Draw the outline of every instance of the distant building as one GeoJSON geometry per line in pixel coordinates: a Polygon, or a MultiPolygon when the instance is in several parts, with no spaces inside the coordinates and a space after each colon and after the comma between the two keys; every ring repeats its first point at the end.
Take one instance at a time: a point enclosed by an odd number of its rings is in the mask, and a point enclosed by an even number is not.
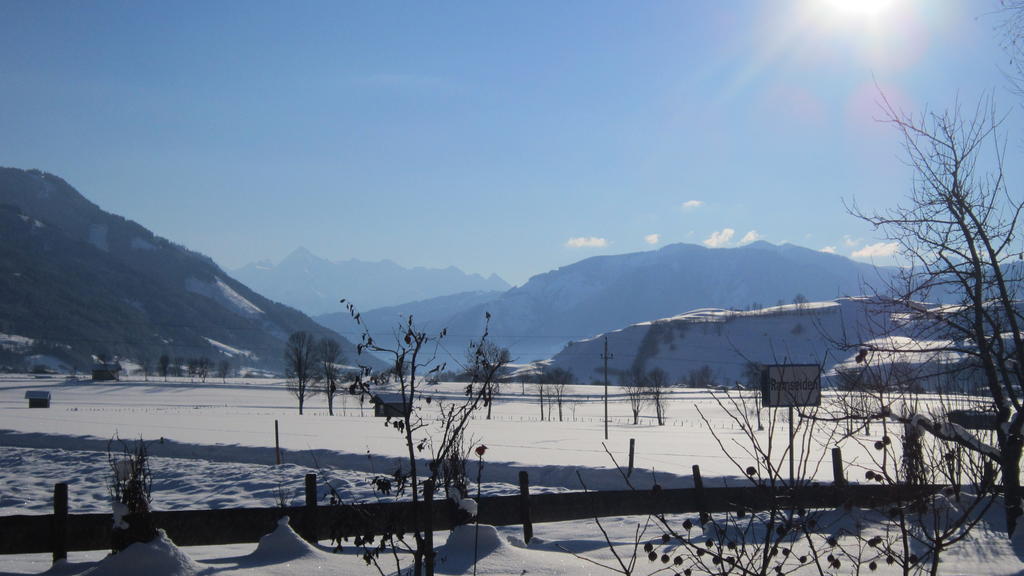
{"type": "Polygon", "coordinates": [[[97,363],[93,365],[92,372],[92,381],[114,381],[119,380],[119,375],[122,368],[118,362],[114,362],[112,363],[97,363]]]}
{"type": "Polygon", "coordinates": [[[384,417],[401,418],[410,413],[412,408],[403,403],[400,395],[396,394],[392,394],[382,395],[378,394],[371,397],[371,403],[374,408],[374,417],[384,417]]]}
{"type": "Polygon", "coordinates": [[[49,391],[37,390],[30,390],[25,392],[25,397],[29,402],[29,408],[50,408],[51,394],[49,391]]]}

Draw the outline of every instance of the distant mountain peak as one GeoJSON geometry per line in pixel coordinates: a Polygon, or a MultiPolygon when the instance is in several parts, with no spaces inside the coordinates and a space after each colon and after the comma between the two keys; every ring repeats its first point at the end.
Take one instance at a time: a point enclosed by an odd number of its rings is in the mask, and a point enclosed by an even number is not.
{"type": "Polygon", "coordinates": [[[442,268],[404,267],[390,260],[366,261],[355,259],[332,261],[317,256],[304,247],[298,247],[275,266],[258,266],[250,264],[233,271],[234,276],[264,294],[314,315],[328,314],[340,311],[339,299],[344,298],[358,306],[362,310],[367,310],[465,292],[507,290],[511,286],[494,273],[487,277],[479,274],[469,274],[452,265],[442,268]]]}
{"type": "Polygon", "coordinates": [[[325,259],[319,257],[303,246],[299,246],[294,250],[282,259],[282,263],[286,261],[300,261],[304,262],[313,261],[321,261],[325,259]]]}

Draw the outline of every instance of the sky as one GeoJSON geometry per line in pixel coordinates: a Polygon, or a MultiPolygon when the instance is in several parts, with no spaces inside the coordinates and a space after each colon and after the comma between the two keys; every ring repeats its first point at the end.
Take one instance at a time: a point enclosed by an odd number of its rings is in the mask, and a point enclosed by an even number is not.
{"type": "Polygon", "coordinates": [[[724,248],[759,240],[787,242],[888,265],[892,248],[871,228],[848,214],[843,202],[875,209],[892,208],[910,189],[913,173],[902,159],[900,135],[882,119],[881,96],[908,114],[945,110],[958,102],[971,113],[981,98],[991,97],[1005,124],[1010,190],[1020,145],[1019,97],[1008,90],[1000,4],[994,0],[817,0],[701,2],[450,2],[446,3],[225,1],[199,2],[3,0],[0,11],[0,165],[43,170],[61,176],[101,208],[139,222],[156,233],[209,256],[228,270],[262,259],[279,260],[299,246],[327,259],[392,260],[406,266],[458,267],[470,273],[498,274],[511,283],[595,255],[644,251],[680,241],[724,248]]]}

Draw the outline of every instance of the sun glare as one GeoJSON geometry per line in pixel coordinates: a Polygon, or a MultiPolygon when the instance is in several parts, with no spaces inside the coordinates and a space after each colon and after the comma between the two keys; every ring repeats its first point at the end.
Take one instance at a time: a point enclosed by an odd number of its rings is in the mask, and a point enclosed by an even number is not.
{"type": "Polygon", "coordinates": [[[886,11],[894,2],[894,0],[822,0],[838,12],[854,15],[876,16],[886,11]]]}

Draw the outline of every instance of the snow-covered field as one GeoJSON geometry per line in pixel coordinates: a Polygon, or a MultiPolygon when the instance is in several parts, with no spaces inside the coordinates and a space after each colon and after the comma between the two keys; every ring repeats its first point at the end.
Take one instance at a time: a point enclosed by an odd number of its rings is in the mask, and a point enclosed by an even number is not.
{"type": "MultiPolygon", "coordinates": [[[[97,383],[66,380],[62,377],[0,376],[0,515],[50,513],[53,483],[69,483],[71,513],[109,512],[107,448],[111,437],[148,442],[154,476],[153,505],[158,510],[273,506],[283,499],[297,506],[302,500],[303,475],[314,470],[350,501],[370,500],[373,495],[369,480],[375,473],[390,472],[405,450],[399,435],[354,398],[345,397],[330,417],[322,398],[312,399],[302,417],[281,381],[232,379],[202,383],[182,379],[97,383]],[[24,395],[27,390],[50,390],[54,401],[50,409],[28,409],[24,395]],[[274,422],[278,421],[284,465],[274,466],[274,422]]],[[[691,466],[699,465],[707,485],[742,482],[731,456],[748,466],[738,442],[744,437],[708,390],[678,390],[671,395],[666,426],[657,426],[650,408],[639,426],[632,426],[628,403],[619,388],[611,387],[609,440],[605,442],[601,387],[572,387],[561,421],[541,420],[538,399],[534,390],[515,384],[504,386],[491,421],[480,417],[471,424],[472,443],[487,444],[482,491],[483,495],[516,493],[518,471],[530,472],[531,492],[580,490],[579,474],[591,489],[622,489],[626,487],[608,452],[624,467],[630,438],[636,439],[635,486],[692,487],[691,466]],[[715,440],[712,430],[726,443],[727,455],[715,440]]],[[[51,569],[53,574],[197,574],[300,574],[315,573],[374,574],[356,554],[331,554],[328,547],[311,548],[283,526],[259,544],[176,549],[171,542],[159,542],[104,560],[106,552],[70,553],[68,563],[51,569]]],[[[479,538],[478,574],[598,574],[612,573],[565,550],[602,562],[614,560],[594,522],[535,524],[535,539],[525,547],[518,527],[481,527],[479,536],[464,528],[437,536],[440,574],[473,573],[472,541],[479,538]]],[[[993,524],[980,524],[974,537],[945,554],[942,574],[1024,574],[1024,545],[1008,541],[999,531],[998,514],[992,514],[993,524]]],[[[51,568],[48,555],[0,556],[0,573],[41,573],[51,568]]],[[[821,437],[809,444],[818,479],[830,482],[833,439],[821,437]]],[[[611,518],[601,522],[615,540],[628,548],[640,518],[611,518]]],[[[842,445],[849,477],[859,478],[869,456],[852,443],[842,445]]],[[[459,396],[462,386],[441,384],[430,392],[436,398],[459,396]]],[[[653,564],[636,571],[645,575],[661,567],[653,564]]]]}

